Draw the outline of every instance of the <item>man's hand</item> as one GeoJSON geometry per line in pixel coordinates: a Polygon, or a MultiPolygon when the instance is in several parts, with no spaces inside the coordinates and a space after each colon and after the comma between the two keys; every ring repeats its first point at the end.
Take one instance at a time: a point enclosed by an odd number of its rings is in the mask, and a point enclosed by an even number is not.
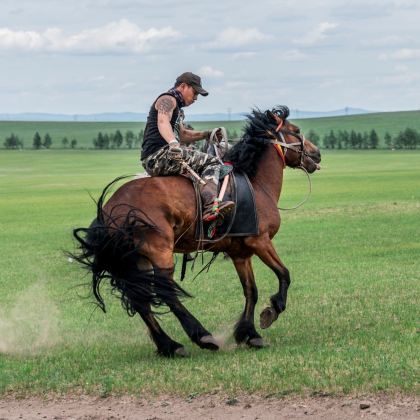
{"type": "Polygon", "coordinates": [[[176,160],[182,160],[183,156],[183,151],[178,142],[174,142],[169,144],[168,157],[169,159],[176,160]]]}

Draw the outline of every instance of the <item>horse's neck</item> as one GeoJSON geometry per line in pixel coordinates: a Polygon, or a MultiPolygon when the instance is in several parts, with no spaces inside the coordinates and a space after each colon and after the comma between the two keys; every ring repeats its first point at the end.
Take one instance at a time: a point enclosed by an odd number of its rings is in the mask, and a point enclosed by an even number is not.
{"type": "Polygon", "coordinates": [[[255,177],[254,189],[263,189],[266,194],[267,192],[276,204],[280,197],[282,186],[284,165],[280,157],[274,147],[270,145],[262,157],[255,177]]]}

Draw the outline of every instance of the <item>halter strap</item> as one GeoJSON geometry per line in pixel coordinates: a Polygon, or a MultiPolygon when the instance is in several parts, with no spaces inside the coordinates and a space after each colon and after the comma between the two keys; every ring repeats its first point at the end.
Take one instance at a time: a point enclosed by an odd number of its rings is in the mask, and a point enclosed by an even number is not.
{"type": "MultiPolygon", "coordinates": [[[[299,136],[300,142],[288,143],[286,141],[283,133],[280,129],[278,132],[276,128],[276,134],[280,137],[282,141],[277,140],[269,140],[271,144],[273,144],[283,163],[286,168],[286,163],[285,156],[288,149],[293,150],[294,152],[304,154],[303,146],[304,142],[304,137],[299,136]],[[294,146],[301,146],[302,150],[296,147],[294,146]]],[[[277,128],[281,127],[280,123],[277,128]]],[[[295,136],[296,137],[295,133],[291,133],[295,136]]],[[[302,161],[303,156],[302,154],[301,159],[302,161]]]]}
{"type": "Polygon", "coordinates": [[[286,165],[285,156],[280,144],[278,143],[270,142],[273,143],[274,147],[279,155],[283,163],[285,169],[286,165]]]}
{"type": "Polygon", "coordinates": [[[286,149],[290,149],[296,152],[301,152],[293,146],[298,146],[302,144],[301,142],[287,143],[285,140],[283,133],[281,131],[277,134],[279,134],[282,140],[283,141],[275,140],[270,140],[270,143],[281,146],[286,149]]]}

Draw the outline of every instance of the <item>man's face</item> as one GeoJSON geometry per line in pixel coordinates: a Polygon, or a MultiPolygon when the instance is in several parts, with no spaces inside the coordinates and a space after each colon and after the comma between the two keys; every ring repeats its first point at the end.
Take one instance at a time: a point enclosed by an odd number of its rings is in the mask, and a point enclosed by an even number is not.
{"type": "Polygon", "coordinates": [[[197,100],[198,94],[193,87],[185,83],[184,83],[179,86],[179,89],[183,97],[185,104],[185,106],[189,106],[197,100]]]}

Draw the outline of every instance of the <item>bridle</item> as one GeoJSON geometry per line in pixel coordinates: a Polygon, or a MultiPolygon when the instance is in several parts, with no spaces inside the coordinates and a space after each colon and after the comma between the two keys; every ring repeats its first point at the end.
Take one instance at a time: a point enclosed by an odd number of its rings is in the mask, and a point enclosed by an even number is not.
{"type": "Polygon", "coordinates": [[[303,165],[303,161],[305,157],[310,157],[304,149],[305,139],[304,135],[301,133],[295,132],[283,127],[283,119],[277,127],[274,134],[271,130],[270,132],[275,139],[270,141],[273,145],[278,146],[276,149],[283,161],[284,165],[286,165],[286,159],[285,161],[287,151],[291,150],[297,153],[300,157],[300,164],[296,167],[304,169],[303,165]],[[288,143],[285,138],[285,134],[290,135],[298,139],[298,142],[288,143]]]}
{"type": "Polygon", "coordinates": [[[283,120],[281,120],[277,127],[274,134],[270,129],[270,133],[276,140],[270,140],[270,143],[273,144],[282,160],[285,168],[286,166],[286,154],[289,149],[297,153],[300,157],[300,164],[294,168],[303,170],[307,176],[309,184],[309,190],[305,198],[299,203],[293,207],[289,208],[276,207],[280,210],[292,210],[296,209],[305,203],[309,198],[311,194],[312,189],[310,176],[306,169],[303,165],[303,161],[305,157],[306,157],[312,160],[311,156],[306,152],[304,148],[305,142],[305,137],[302,133],[289,130],[283,127],[283,120]],[[291,143],[287,143],[285,138],[285,134],[290,135],[298,139],[300,141],[291,143]]]}

